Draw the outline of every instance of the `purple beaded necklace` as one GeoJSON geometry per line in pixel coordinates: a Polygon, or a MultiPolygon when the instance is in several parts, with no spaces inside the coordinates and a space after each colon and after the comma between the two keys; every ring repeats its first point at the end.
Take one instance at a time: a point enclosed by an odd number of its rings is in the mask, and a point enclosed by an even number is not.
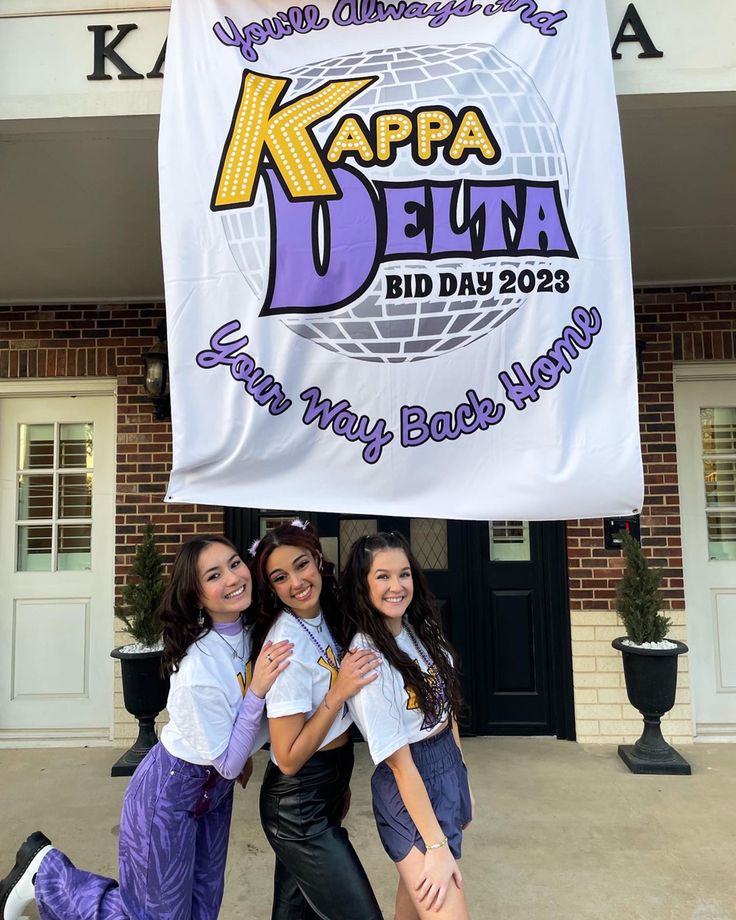
{"type": "MultiPolygon", "coordinates": [[[[310,629],[303,621],[304,620],[288,608],[284,608],[286,612],[290,614],[307,634],[326,662],[332,666],[327,650],[324,648],[310,629]]],[[[340,671],[339,658],[342,650],[331,635],[328,624],[325,622],[326,631],[329,638],[335,646],[334,661],[335,670],[340,671]]],[[[348,716],[348,706],[346,701],[343,707],[343,717],[348,716]]]]}
{"type": "Polygon", "coordinates": [[[428,657],[420,645],[414,633],[412,628],[407,621],[404,626],[408,636],[418,654],[426,666],[428,671],[433,666],[433,662],[428,657]]]}
{"type": "MultiPolygon", "coordinates": [[[[294,619],[306,633],[312,642],[326,660],[329,660],[327,649],[323,647],[309,627],[304,623],[302,618],[295,614],[292,610],[285,608],[286,612],[290,614],[294,619]]],[[[335,659],[337,670],[339,670],[339,657],[341,649],[332,636],[326,623],[324,624],[327,629],[327,635],[335,646],[335,659]]]]}
{"type": "Polygon", "coordinates": [[[407,621],[404,626],[408,636],[417,653],[425,664],[435,712],[434,716],[425,713],[421,726],[424,731],[433,728],[441,722],[444,714],[446,699],[445,686],[434,664],[425,653],[411,627],[407,621]]]}

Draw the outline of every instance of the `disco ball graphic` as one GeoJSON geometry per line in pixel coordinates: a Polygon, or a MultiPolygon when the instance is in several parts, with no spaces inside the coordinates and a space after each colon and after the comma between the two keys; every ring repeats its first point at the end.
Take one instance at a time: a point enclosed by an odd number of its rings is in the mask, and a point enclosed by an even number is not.
{"type": "MultiPolygon", "coordinates": [[[[297,68],[284,74],[293,79],[287,99],[305,94],[332,80],[376,75],[380,78],[313,131],[321,147],[344,114],[359,114],[367,125],[375,111],[442,105],[454,112],[472,104],[483,112],[501,148],[501,160],[489,166],[471,155],[461,166],[447,163],[441,155],[429,166],[414,163],[409,146],[400,148],[392,167],[356,165],[369,180],[389,182],[471,179],[558,181],[563,203],[567,203],[569,185],[566,161],[557,126],[544,100],[527,73],[489,44],[468,44],[457,46],[423,46],[356,53],[297,68]]],[[[455,256],[430,262],[419,258],[382,262],[370,287],[345,309],[277,318],[294,333],[328,350],[366,361],[399,363],[443,355],[474,342],[505,322],[525,303],[526,294],[502,294],[420,298],[395,301],[385,300],[386,274],[430,274],[437,292],[439,273],[535,269],[548,262],[536,256],[461,258],[455,256]]],[[[261,182],[253,207],[223,212],[222,218],[229,247],[247,284],[262,303],[268,283],[269,219],[265,191],[261,182]]],[[[278,321],[274,316],[260,321],[278,321]]]]}

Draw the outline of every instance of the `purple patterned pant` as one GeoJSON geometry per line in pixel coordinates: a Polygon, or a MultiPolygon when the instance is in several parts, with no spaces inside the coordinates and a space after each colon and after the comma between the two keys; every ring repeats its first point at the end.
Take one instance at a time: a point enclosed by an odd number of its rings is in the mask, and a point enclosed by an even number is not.
{"type": "Polygon", "coordinates": [[[42,920],[211,920],[217,917],[222,899],[232,804],[233,781],[225,780],[211,767],[193,765],[170,755],[161,744],[157,744],[137,769],[125,793],[120,826],[120,884],[111,879],[76,869],[63,853],[52,849],[42,862],[35,883],[36,902],[42,920]]]}

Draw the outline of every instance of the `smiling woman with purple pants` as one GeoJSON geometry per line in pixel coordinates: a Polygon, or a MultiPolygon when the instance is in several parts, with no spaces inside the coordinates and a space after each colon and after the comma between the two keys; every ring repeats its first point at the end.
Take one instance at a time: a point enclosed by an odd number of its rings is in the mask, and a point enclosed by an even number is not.
{"type": "Polygon", "coordinates": [[[250,631],[241,614],[250,605],[252,580],[235,547],[222,537],[192,539],[180,549],[162,605],[164,661],[172,672],[167,706],[170,718],[157,745],[143,758],[125,792],[120,827],[120,882],[80,870],[40,832],[33,833],[19,849],[14,868],[0,884],[0,920],[19,920],[34,898],[42,920],[216,920],[222,902],[234,783],[252,752],[267,740],[267,726],[263,717],[265,693],[287,665],[292,646],[286,642],[265,645],[252,667],[246,667],[251,651],[250,631]]]}

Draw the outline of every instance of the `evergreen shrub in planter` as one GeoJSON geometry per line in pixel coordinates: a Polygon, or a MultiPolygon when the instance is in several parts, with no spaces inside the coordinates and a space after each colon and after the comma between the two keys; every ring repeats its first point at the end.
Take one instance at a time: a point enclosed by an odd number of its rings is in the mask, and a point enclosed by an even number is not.
{"type": "Polygon", "coordinates": [[[638,542],[627,532],[622,533],[622,545],[626,566],[617,588],[616,608],[627,635],[613,640],[612,646],[622,653],[627,694],[632,705],[641,712],[644,720],[644,732],[634,745],[619,745],[618,754],[633,773],[655,774],[690,774],[690,765],[661,737],[661,717],[674,706],[677,677],[677,657],[689,650],[683,642],[666,639],[672,621],[661,612],[663,601],[660,589],[661,573],[650,566],[638,542]]]}
{"type": "Polygon", "coordinates": [[[146,754],[156,742],[155,719],[165,707],[169,688],[169,678],[163,676],[161,664],[162,650],[159,610],[164,590],[162,573],[163,561],[156,545],[153,523],[149,522],[144,529],[143,537],[137,547],[129,580],[121,590],[121,604],[114,613],[124,624],[134,642],[114,649],[110,655],[120,661],[125,708],[139,721],[139,734],[132,747],[116,762],[111,771],[112,776],[131,775],[146,754]]]}

